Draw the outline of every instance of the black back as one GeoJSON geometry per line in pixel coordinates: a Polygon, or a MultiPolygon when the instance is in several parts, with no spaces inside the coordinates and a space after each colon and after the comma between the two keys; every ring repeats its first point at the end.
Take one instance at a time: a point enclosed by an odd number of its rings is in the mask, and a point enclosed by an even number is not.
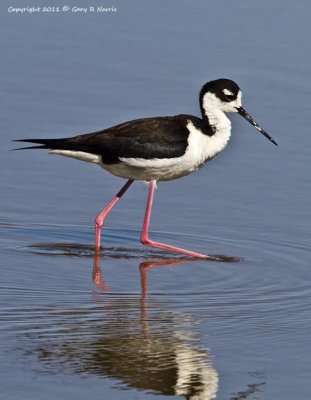
{"type": "Polygon", "coordinates": [[[159,158],[172,158],[182,156],[185,152],[188,145],[188,140],[189,132],[186,126],[190,121],[205,134],[213,135],[213,131],[209,125],[207,120],[202,120],[194,116],[181,114],[182,115],[139,119],[123,123],[104,130],[68,138],[56,139],[25,139],[20,141],[42,144],[39,148],[55,149],[87,152],[101,156],[104,163],[109,164],[119,162],[119,158],[142,158],[146,159],[159,158]]]}

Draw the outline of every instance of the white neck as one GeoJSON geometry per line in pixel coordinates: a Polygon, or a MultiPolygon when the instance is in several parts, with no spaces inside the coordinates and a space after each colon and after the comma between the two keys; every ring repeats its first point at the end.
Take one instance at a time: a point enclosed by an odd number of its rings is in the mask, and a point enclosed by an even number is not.
{"type": "Polygon", "coordinates": [[[212,127],[214,131],[214,135],[210,136],[208,141],[209,157],[210,158],[214,156],[225,148],[230,138],[231,134],[231,122],[227,117],[224,111],[219,107],[218,100],[214,94],[209,93],[204,96],[202,104],[202,111],[207,118],[211,127],[212,127]]]}
{"type": "Polygon", "coordinates": [[[218,108],[213,107],[205,108],[205,114],[208,119],[209,123],[214,130],[214,135],[210,137],[213,143],[214,141],[217,148],[216,154],[217,153],[222,150],[227,144],[230,138],[231,134],[231,122],[227,117],[225,113],[218,108]]]}
{"type": "Polygon", "coordinates": [[[227,117],[225,113],[219,106],[219,102],[215,95],[211,93],[207,93],[203,99],[202,105],[203,111],[205,115],[208,119],[209,123],[213,128],[215,130],[215,134],[224,134],[230,138],[231,128],[231,122],[227,117]]]}
{"type": "Polygon", "coordinates": [[[229,138],[230,137],[231,127],[231,121],[227,118],[226,114],[222,111],[220,109],[211,107],[212,108],[206,109],[205,107],[205,114],[208,119],[209,123],[213,128],[215,130],[215,134],[221,133],[225,134],[225,133],[229,134],[229,138]]]}

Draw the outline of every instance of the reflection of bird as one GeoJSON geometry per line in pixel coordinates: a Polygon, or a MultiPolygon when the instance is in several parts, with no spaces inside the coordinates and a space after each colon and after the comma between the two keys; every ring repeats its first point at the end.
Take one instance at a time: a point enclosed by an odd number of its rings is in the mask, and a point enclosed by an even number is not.
{"type": "MultiPolygon", "coordinates": [[[[193,329],[197,322],[192,314],[179,311],[168,311],[165,302],[152,300],[150,304],[146,300],[146,273],[151,268],[176,264],[178,260],[172,259],[140,263],[142,293],[140,299],[133,296],[100,296],[96,298],[96,305],[79,309],[53,308],[51,312],[44,312],[42,327],[39,321],[29,327],[29,335],[32,343],[40,343],[33,353],[37,354],[47,369],[58,370],[62,373],[68,368],[78,373],[87,373],[116,380],[123,387],[169,396],[180,396],[189,400],[207,400],[215,398],[218,390],[218,374],[211,363],[208,350],[201,348],[196,334],[193,329]]],[[[101,276],[98,254],[94,260],[94,276],[101,276]]],[[[106,286],[103,282],[99,285],[105,290],[106,286]]],[[[184,263],[190,260],[179,260],[184,263]]]]}
{"type": "MultiPolygon", "coordinates": [[[[147,309],[145,301],[147,293],[147,272],[154,267],[167,267],[192,261],[184,257],[179,259],[174,258],[155,261],[143,261],[139,266],[141,281],[141,312],[140,319],[142,336],[136,341],[132,342],[128,348],[126,339],[119,338],[116,343],[112,340],[108,346],[106,340],[103,347],[114,347],[118,352],[121,345],[121,354],[112,358],[118,360],[119,369],[115,365],[103,373],[112,377],[116,376],[124,381],[128,386],[141,389],[150,390],[166,395],[178,395],[190,400],[207,400],[215,398],[218,388],[218,375],[216,370],[206,361],[207,355],[206,351],[190,345],[186,342],[192,335],[187,331],[190,325],[186,315],[184,319],[186,328],[182,332],[178,330],[174,331],[174,337],[170,337],[166,334],[159,337],[150,328],[147,316],[147,309]],[[130,374],[128,364],[133,356],[132,351],[133,345],[136,352],[130,374]],[[142,361],[137,361],[137,354],[142,354],[142,361]],[[120,370],[117,375],[111,375],[110,369],[116,374],[116,370],[120,370]]],[[[103,279],[100,264],[100,255],[95,254],[92,274],[93,282],[104,291],[110,291],[103,279]]],[[[110,364],[103,353],[100,358],[102,364],[110,364]]]]}
{"type": "Polygon", "coordinates": [[[213,257],[175,247],[154,241],[149,238],[149,225],[155,187],[157,181],[176,179],[185,176],[198,169],[224,149],[230,137],[231,131],[231,123],[224,113],[229,112],[237,112],[242,116],[274,144],[276,143],[252,118],[241,106],[241,91],[236,83],[227,79],[219,79],[205,84],[200,93],[200,105],[202,118],[189,115],[181,115],[140,119],[127,122],[98,132],[60,139],[24,139],[19,141],[35,143],[40,145],[26,148],[37,148],[50,149],[49,153],[62,155],[97,164],[114,175],[129,179],[119,192],[96,218],[95,223],[96,250],[100,248],[101,229],[106,216],[130,186],[134,180],[149,181],[149,193],[141,238],[141,242],[145,245],[200,258],[213,258],[213,257]]]}
{"type": "Polygon", "coordinates": [[[149,326],[149,332],[147,336],[138,330],[135,321],[126,320],[118,324],[118,329],[112,326],[110,331],[106,326],[101,338],[89,343],[63,343],[61,352],[54,352],[60,356],[60,360],[63,364],[67,362],[79,371],[92,373],[118,380],[130,388],[154,392],[163,395],[176,395],[183,396],[187,399],[204,400],[214,399],[218,389],[218,376],[217,372],[208,359],[208,352],[194,345],[188,338],[178,337],[179,332],[174,331],[175,321],[166,315],[166,317],[162,316],[163,320],[153,316],[154,320],[149,326]],[[167,328],[160,328],[161,325],[167,325],[167,328]],[[171,323],[173,330],[169,328],[171,323]]]}
{"type": "MultiPolygon", "coordinates": [[[[165,259],[157,261],[154,260],[150,261],[145,261],[140,263],[139,267],[141,279],[141,291],[142,299],[146,298],[147,292],[147,274],[148,270],[154,267],[165,267],[172,266],[177,264],[188,263],[194,260],[188,258],[174,258],[170,259],[165,259]]],[[[108,292],[110,289],[104,281],[100,265],[100,255],[95,252],[94,257],[92,275],[92,280],[94,284],[104,292],[108,292]]]]}

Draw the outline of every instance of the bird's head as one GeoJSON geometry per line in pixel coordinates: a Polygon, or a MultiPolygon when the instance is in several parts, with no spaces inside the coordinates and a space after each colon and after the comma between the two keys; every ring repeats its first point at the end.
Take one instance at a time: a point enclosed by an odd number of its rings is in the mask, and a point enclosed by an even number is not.
{"type": "Polygon", "coordinates": [[[202,115],[208,117],[218,111],[227,112],[233,112],[238,113],[249,122],[261,133],[274,144],[278,145],[243,108],[241,103],[242,93],[238,85],[234,81],[227,79],[218,79],[206,83],[202,88],[200,94],[200,104],[202,115]]]}

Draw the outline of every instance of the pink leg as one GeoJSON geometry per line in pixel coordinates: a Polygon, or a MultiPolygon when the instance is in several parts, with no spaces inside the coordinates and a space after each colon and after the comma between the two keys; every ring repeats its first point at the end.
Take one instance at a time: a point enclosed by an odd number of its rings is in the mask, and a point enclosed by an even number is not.
{"type": "Polygon", "coordinates": [[[156,185],[156,181],[151,181],[149,185],[149,191],[144,220],[143,227],[141,235],[141,244],[148,246],[162,249],[187,255],[192,257],[204,259],[214,259],[214,257],[190,251],[180,248],[157,242],[154,241],[149,238],[149,232],[148,234],[151,212],[152,206],[155,187],[156,185]]]}
{"type": "Polygon", "coordinates": [[[97,252],[100,248],[101,234],[102,227],[105,219],[109,213],[115,205],[131,185],[134,181],[134,180],[129,179],[126,183],[117,194],[106,206],[97,216],[95,220],[95,248],[97,252]]]}

